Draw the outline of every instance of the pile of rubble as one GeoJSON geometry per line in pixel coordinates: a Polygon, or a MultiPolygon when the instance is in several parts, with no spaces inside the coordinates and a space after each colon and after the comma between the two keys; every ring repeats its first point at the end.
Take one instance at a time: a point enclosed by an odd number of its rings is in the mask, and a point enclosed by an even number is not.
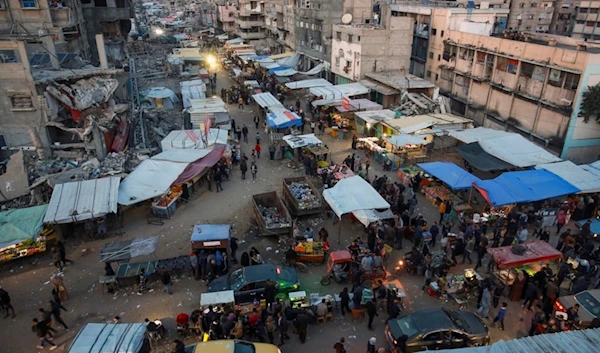
{"type": "Polygon", "coordinates": [[[144,111],[144,127],[145,125],[147,139],[146,144],[148,148],[159,147],[161,142],[171,131],[175,130],[182,129],[183,125],[183,116],[179,110],[168,110],[150,109],[146,108],[144,111]]]}

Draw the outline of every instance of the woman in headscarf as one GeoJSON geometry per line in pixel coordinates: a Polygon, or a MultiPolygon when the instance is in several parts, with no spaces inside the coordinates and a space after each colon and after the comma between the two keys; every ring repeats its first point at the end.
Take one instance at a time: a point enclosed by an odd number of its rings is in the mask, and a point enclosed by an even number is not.
{"type": "Polygon", "coordinates": [[[53,286],[53,290],[56,291],[61,302],[67,301],[69,297],[68,292],[64,284],[64,279],[62,275],[58,274],[54,274],[53,276],[52,274],[51,281],[53,286]]]}
{"type": "Polygon", "coordinates": [[[250,257],[248,253],[249,252],[243,252],[241,256],[241,258],[240,262],[242,267],[245,267],[250,266],[250,257]]]}

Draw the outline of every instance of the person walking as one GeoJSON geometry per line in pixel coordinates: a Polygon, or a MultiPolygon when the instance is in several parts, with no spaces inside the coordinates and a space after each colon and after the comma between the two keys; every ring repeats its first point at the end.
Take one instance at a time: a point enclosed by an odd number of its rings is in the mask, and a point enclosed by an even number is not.
{"type": "Polygon", "coordinates": [[[268,150],[269,149],[270,160],[274,160],[275,156],[276,148],[274,144],[270,142],[268,150]]]}
{"type": "Polygon", "coordinates": [[[220,169],[217,169],[214,174],[214,179],[216,186],[216,192],[223,191],[222,184],[222,174],[220,171],[220,169]]]}
{"type": "Polygon", "coordinates": [[[5,290],[0,286],[0,303],[2,307],[6,314],[4,318],[6,318],[5,319],[9,317],[9,311],[12,311],[12,316],[13,320],[16,317],[14,308],[13,307],[11,303],[11,299],[8,292],[5,290]]]}
{"type": "Polygon", "coordinates": [[[163,267],[161,270],[160,277],[161,282],[163,285],[163,291],[169,293],[167,294],[172,294],[171,287],[172,287],[172,283],[170,275],[167,270],[163,267]]]}
{"type": "Polygon", "coordinates": [[[240,168],[242,177],[242,181],[246,179],[246,173],[248,169],[247,162],[248,158],[244,155],[243,155],[240,162],[240,168]]]}
{"type": "Polygon", "coordinates": [[[504,331],[504,317],[505,319],[508,304],[505,302],[503,302],[501,307],[496,315],[496,316],[493,321],[493,324],[499,323],[500,328],[504,331]]]}
{"type": "Polygon", "coordinates": [[[255,128],[258,129],[259,127],[260,119],[258,115],[255,115],[254,118],[255,128]]]}
{"type": "Polygon", "coordinates": [[[237,139],[240,143],[242,141],[241,137],[242,139],[242,130],[240,126],[236,126],[235,130],[235,134],[237,138],[237,139]]]}
{"type": "Polygon", "coordinates": [[[349,288],[345,287],[344,288],[340,294],[339,294],[341,302],[341,312],[344,316],[346,312],[351,313],[351,310],[349,306],[350,299],[348,289],[349,288]]]}
{"type": "Polygon", "coordinates": [[[365,166],[365,171],[367,177],[369,175],[369,171],[371,160],[370,162],[370,157],[367,155],[365,158],[365,162],[364,160],[365,166]]]}
{"type": "Polygon", "coordinates": [[[39,349],[43,349],[46,343],[50,345],[50,350],[55,350],[57,347],[57,345],[50,341],[47,337],[49,333],[48,325],[44,321],[40,322],[36,317],[32,321],[32,331],[36,333],[37,336],[40,340],[40,344],[35,348],[39,349]]]}
{"type": "Polygon", "coordinates": [[[242,129],[243,139],[245,143],[248,143],[248,136],[249,130],[247,126],[245,124],[242,129]]]}
{"type": "Polygon", "coordinates": [[[491,303],[492,298],[491,297],[490,289],[486,287],[487,288],[484,288],[483,292],[479,309],[477,310],[477,314],[484,318],[487,318],[489,312],[489,308],[491,303]]]}
{"type": "Polygon", "coordinates": [[[260,134],[257,130],[257,132],[255,136],[256,144],[260,144],[261,136],[260,138],[260,134]]]}
{"type": "Polygon", "coordinates": [[[64,284],[64,278],[62,274],[53,274],[51,277],[51,281],[53,288],[53,292],[55,291],[57,294],[61,302],[63,302],[67,301],[69,297],[68,292],[65,285],[64,284]]]}
{"type": "Polygon", "coordinates": [[[314,135],[315,131],[316,124],[314,120],[315,119],[312,119],[310,125],[311,129],[311,133],[313,133],[314,135]]]}
{"type": "Polygon", "coordinates": [[[73,263],[73,261],[66,258],[66,250],[64,244],[61,240],[58,240],[56,244],[57,247],[59,252],[61,261],[63,265],[66,265],[66,263],[73,263]]]}
{"type": "Polygon", "coordinates": [[[446,209],[447,205],[445,201],[442,201],[439,206],[438,210],[440,215],[439,223],[441,223],[443,220],[446,213],[446,209]]]}
{"type": "Polygon", "coordinates": [[[258,159],[260,159],[261,151],[262,149],[259,143],[257,143],[255,147],[256,154],[258,159]]]}
{"type": "Polygon", "coordinates": [[[538,330],[538,326],[542,326],[546,324],[546,315],[542,309],[542,304],[537,302],[535,310],[536,311],[532,318],[529,332],[529,336],[533,336],[538,334],[541,333],[539,329],[538,330]]]}
{"type": "Polygon", "coordinates": [[[368,321],[368,329],[373,331],[372,324],[375,316],[378,316],[375,298],[372,298],[372,300],[368,301],[366,305],[366,310],[369,318],[368,321]]]}
{"type": "Polygon", "coordinates": [[[244,108],[244,99],[241,97],[239,97],[238,100],[238,108],[243,110],[244,108]]]}
{"type": "Polygon", "coordinates": [[[280,342],[279,346],[285,345],[284,344],[284,340],[290,338],[287,333],[289,325],[289,324],[282,310],[277,315],[277,327],[279,331],[280,337],[280,342]]]}
{"type": "Polygon", "coordinates": [[[371,337],[368,341],[367,349],[367,353],[375,353],[376,349],[375,344],[376,346],[376,337],[371,337]]]}
{"type": "Polygon", "coordinates": [[[139,286],[137,295],[142,295],[147,289],[147,276],[145,268],[141,268],[138,277],[138,282],[139,286]]]}
{"type": "Polygon", "coordinates": [[[237,262],[236,254],[238,247],[238,242],[237,244],[238,239],[235,237],[231,237],[230,243],[231,255],[232,260],[234,264],[237,264],[238,260],[237,262]]]}
{"type": "Polygon", "coordinates": [[[60,302],[56,302],[52,300],[48,301],[49,307],[49,311],[51,314],[55,322],[61,325],[67,330],[68,330],[66,323],[62,320],[61,315],[61,310],[68,311],[60,302]]]}
{"type": "Polygon", "coordinates": [[[341,337],[339,341],[334,344],[335,353],[346,353],[346,349],[344,344],[345,342],[345,338],[343,337],[341,337]]]}
{"type": "Polygon", "coordinates": [[[63,270],[62,262],[61,259],[60,254],[57,248],[53,246],[52,250],[53,262],[56,268],[58,268],[61,273],[63,270]]]}
{"type": "Polygon", "coordinates": [[[301,343],[305,343],[307,335],[307,331],[309,323],[312,319],[307,315],[303,313],[300,313],[296,318],[294,322],[295,324],[296,331],[298,332],[299,338],[301,343]]]}
{"type": "Polygon", "coordinates": [[[200,272],[199,261],[198,257],[196,253],[192,251],[190,255],[190,266],[191,264],[193,278],[196,280],[200,280],[200,272]]]}
{"type": "Polygon", "coordinates": [[[253,161],[251,165],[251,172],[254,183],[257,179],[257,166],[255,162],[253,161]]]}

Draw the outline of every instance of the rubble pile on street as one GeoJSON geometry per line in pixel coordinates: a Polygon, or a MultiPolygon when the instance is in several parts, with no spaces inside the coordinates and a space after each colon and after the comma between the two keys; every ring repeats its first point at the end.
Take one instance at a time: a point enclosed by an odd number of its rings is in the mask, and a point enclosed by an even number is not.
{"type": "Polygon", "coordinates": [[[156,147],[160,146],[160,142],[173,130],[181,129],[183,125],[183,118],[181,112],[177,110],[144,109],[144,122],[147,135],[147,139],[146,143],[148,147],[156,147]]]}
{"type": "Polygon", "coordinates": [[[258,204],[259,211],[265,220],[265,224],[267,229],[272,229],[290,227],[291,225],[283,214],[275,207],[266,207],[258,204]]]}
{"type": "Polygon", "coordinates": [[[303,182],[293,182],[289,184],[289,188],[292,194],[298,201],[298,209],[311,209],[320,207],[321,205],[319,197],[315,195],[311,187],[307,183],[303,182]]]}

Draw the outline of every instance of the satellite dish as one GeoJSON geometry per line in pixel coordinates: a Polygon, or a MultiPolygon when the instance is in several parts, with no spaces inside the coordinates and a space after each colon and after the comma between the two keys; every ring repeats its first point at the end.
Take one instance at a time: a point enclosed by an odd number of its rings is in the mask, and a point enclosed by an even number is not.
{"type": "Polygon", "coordinates": [[[347,13],[342,16],[342,23],[345,24],[349,24],[351,23],[353,18],[352,14],[348,13],[347,13]]]}

